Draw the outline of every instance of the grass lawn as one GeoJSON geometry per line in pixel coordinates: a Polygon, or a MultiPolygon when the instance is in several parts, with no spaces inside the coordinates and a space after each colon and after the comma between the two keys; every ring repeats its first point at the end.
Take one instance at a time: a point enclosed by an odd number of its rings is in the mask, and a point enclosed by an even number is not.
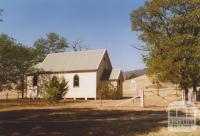
{"type": "Polygon", "coordinates": [[[137,135],[141,136],[145,135],[170,136],[185,136],[192,135],[196,136],[200,135],[199,126],[196,132],[190,133],[172,133],[167,130],[167,113],[164,108],[144,108],[144,109],[135,107],[119,108],[112,107],[110,103],[114,103],[117,101],[104,101],[104,105],[102,108],[100,105],[100,101],[69,101],[61,102],[57,104],[50,104],[42,100],[38,101],[26,100],[10,100],[8,101],[0,101],[0,136],[5,136],[9,135],[14,136],[29,135],[34,136],[39,135],[44,136],[49,135],[62,136],[66,135],[73,136],[75,135],[80,136],[85,136],[89,135],[100,136],[112,135],[115,136],[119,135],[126,136],[132,136],[137,135]],[[107,103],[109,106],[105,107],[107,103]]]}

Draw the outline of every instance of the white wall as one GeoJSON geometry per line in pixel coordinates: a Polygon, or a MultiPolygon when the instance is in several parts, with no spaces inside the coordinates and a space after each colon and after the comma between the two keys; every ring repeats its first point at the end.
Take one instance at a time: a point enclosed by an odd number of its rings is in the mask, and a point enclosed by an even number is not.
{"type": "MultiPolygon", "coordinates": [[[[83,73],[67,73],[61,76],[63,76],[64,76],[66,80],[70,81],[69,82],[69,90],[67,94],[66,93],[65,98],[95,98],[96,100],[96,72],[85,72],[83,73]],[[79,87],[73,87],[73,79],[74,75],[76,75],[77,74],[79,77],[79,87]]],[[[62,75],[58,75],[60,76],[62,75]]]]}
{"type": "MultiPolygon", "coordinates": [[[[69,89],[67,93],[64,98],[83,98],[87,99],[88,98],[92,98],[96,99],[96,72],[83,72],[81,73],[72,73],[56,74],[52,74],[51,76],[55,75],[60,77],[64,77],[68,82],[69,80],[68,86],[69,84],[69,89]],[[79,77],[79,87],[73,87],[73,79],[74,75],[78,75],[79,77]]],[[[27,97],[30,98],[30,97],[33,98],[37,96],[33,96],[37,94],[35,91],[35,90],[38,90],[32,87],[31,88],[32,82],[32,80],[33,76],[28,76],[27,78],[28,82],[27,93],[27,97]]]]}
{"type": "Polygon", "coordinates": [[[37,87],[35,87],[37,86],[33,87],[33,76],[27,76],[27,92],[26,97],[29,98],[36,98],[37,96],[37,87]]]}

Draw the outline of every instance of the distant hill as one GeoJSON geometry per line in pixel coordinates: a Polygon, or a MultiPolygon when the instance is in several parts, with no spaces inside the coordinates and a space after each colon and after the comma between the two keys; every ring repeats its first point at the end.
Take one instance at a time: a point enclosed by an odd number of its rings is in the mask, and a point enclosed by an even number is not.
{"type": "Polygon", "coordinates": [[[140,69],[128,71],[123,72],[125,79],[131,79],[129,78],[140,76],[145,74],[146,69],[144,68],[145,69],[140,69]]]}

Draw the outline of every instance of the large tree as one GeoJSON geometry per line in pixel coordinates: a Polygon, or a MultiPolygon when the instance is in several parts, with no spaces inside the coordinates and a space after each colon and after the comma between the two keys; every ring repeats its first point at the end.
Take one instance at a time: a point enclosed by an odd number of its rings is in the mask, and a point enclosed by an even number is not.
{"type": "Polygon", "coordinates": [[[14,76],[16,80],[20,81],[20,89],[22,94],[22,98],[24,98],[25,82],[25,74],[29,73],[27,72],[32,72],[31,66],[35,65],[35,59],[37,54],[35,54],[35,50],[32,48],[27,47],[21,44],[17,44],[17,46],[15,46],[15,54],[13,60],[14,68],[13,68],[15,76],[14,76]]]}
{"type": "Polygon", "coordinates": [[[2,86],[9,83],[14,81],[14,79],[12,77],[14,71],[13,70],[13,65],[12,61],[15,56],[14,57],[15,51],[15,43],[14,39],[11,38],[4,34],[1,34],[0,37],[0,87],[2,90],[2,86]]]}
{"type": "Polygon", "coordinates": [[[144,58],[147,68],[147,73],[156,77],[161,81],[170,81],[179,84],[181,88],[185,90],[187,97],[188,89],[189,87],[193,87],[193,90],[196,91],[196,87],[200,81],[200,17],[200,0],[148,0],[144,6],[140,8],[133,11],[131,15],[132,26],[132,30],[140,32],[139,38],[145,43],[142,49],[149,52],[144,58]]]}
{"type": "Polygon", "coordinates": [[[22,96],[23,98],[25,86],[24,85],[25,75],[28,71],[33,64],[34,66],[35,61],[35,59],[34,61],[36,55],[33,49],[31,48],[29,48],[21,44],[16,42],[13,38],[10,37],[5,34],[1,34],[0,37],[0,89],[2,89],[4,85],[4,87],[5,87],[11,83],[16,83],[19,79],[21,88],[22,96]]]}
{"type": "Polygon", "coordinates": [[[34,47],[36,50],[37,55],[38,53],[37,57],[38,56],[37,58],[39,62],[43,61],[44,59],[49,53],[52,53],[63,52],[67,50],[65,49],[69,47],[68,44],[67,40],[63,37],[58,35],[57,33],[52,32],[46,35],[48,36],[45,38],[39,38],[36,42],[35,40],[34,47]]]}

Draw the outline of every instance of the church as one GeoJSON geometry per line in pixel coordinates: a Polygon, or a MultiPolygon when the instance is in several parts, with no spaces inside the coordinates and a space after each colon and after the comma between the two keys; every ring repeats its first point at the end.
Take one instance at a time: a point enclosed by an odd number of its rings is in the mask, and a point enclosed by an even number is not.
{"type": "MultiPolygon", "coordinates": [[[[67,93],[64,97],[64,99],[70,98],[71,99],[98,99],[102,96],[100,96],[103,84],[108,84],[115,88],[118,96],[118,98],[122,97],[122,88],[123,90],[122,83],[124,79],[121,69],[116,69],[112,67],[111,61],[109,57],[108,51],[105,49],[98,49],[96,50],[92,50],[72,52],[68,52],[56,53],[48,54],[44,61],[34,66],[34,72],[27,74],[26,83],[27,81],[26,94],[27,98],[42,98],[42,94],[44,90],[44,85],[48,83],[49,79],[55,75],[59,77],[64,77],[67,82],[68,80],[68,85],[69,89],[67,93]]],[[[109,88],[107,91],[109,92],[109,88]]]]}

